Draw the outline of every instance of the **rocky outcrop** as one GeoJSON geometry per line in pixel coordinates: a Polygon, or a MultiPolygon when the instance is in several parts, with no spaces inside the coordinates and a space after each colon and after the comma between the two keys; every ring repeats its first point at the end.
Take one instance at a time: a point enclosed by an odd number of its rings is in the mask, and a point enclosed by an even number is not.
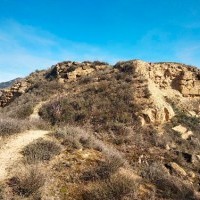
{"type": "Polygon", "coordinates": [[[200,98],[200,69],[182,64],[176,63],[150,63],[144,62],[140,60],[132,60],[134,61],[122,62],[117,64],[116,67],[120,69],[122,71],[131,70],[134,74],[138,74],[145,79],[151,80],[151,81],[155,83],[158,88],[163,89],[172,89],[177,90],[184,96],[199,96],[200,98]]]}
{"type": "Polygon", "coordinates": [[[193,135],[192,131],[190,131],[185,127],[181,125],[179,125],[172,128],[172,129],[178,133],[181,137],[181,138],[185,140],[189,138],[189,137],[193,135]]]}
{"type": "Polygon", "coordinates": [[[76,81],[76,79],[81,77],[91,75],[89,74],[96,72],[94,71],[104,70],[110,66],[106,63],[102,62],[92,62],[86,61],[81,63],[68,61],[69,62],[65,62],[59,63],[53,67],[53,69],[47,74],[46,78],[56,78],[60,81],[58,82],[67,82],[76,81]]]}
{"type": "Polygon", "coordinates": [[[15,83],[9,88],[2,90],[0,90],[0,107],[3,107],[7,105],[17,97],[19,97],[19,96],[27,91],[30,85],[30,82],[29,84],[26,80],[22,80],[20,81],[19,81],[15,83]]]}

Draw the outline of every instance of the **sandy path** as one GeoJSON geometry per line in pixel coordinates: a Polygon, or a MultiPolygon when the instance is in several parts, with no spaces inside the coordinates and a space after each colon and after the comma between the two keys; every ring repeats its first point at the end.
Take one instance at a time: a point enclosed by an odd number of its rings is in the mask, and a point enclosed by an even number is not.
{"type": "Polygon", "coordinates": [[[50,132],[46,131],[40,130],[30,130],[15,136],[13,136],[9,139],[7,141],[4,145],[0,150],[0,181],[4,180],[8,175],[7,169],[11,167],[12,167],[13,164],[21,158],[22,158],[22,155],[20,153],[21,150],[27,145],[37,139],[43,137],[50,132]]]}
{"type": "Polygon", "coordinates": [[[45,102],[46,104],[46,101],[42,102],[41,102],[37,104],[34,108],[33,113],[29,116],[29,120],[35,120],[40,119],[39,112],[40,109],[45,102]]]}

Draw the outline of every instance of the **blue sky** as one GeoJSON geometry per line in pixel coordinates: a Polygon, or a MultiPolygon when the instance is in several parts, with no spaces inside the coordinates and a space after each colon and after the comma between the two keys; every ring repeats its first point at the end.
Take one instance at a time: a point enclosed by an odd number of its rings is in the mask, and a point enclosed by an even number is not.
{"type": "Polygon", "coordinates": [[[73,60],[77,61],[90,60],[100,60],[114,63],[120,60],[139,59],[152,62],[161,61],[173,61],[200,66],[200,0],[0,0],[0,82],[9,80],[15,77],[24,76],[37,69],[42,69],[47,68],[56,63],[65,60],[73,60]]]}

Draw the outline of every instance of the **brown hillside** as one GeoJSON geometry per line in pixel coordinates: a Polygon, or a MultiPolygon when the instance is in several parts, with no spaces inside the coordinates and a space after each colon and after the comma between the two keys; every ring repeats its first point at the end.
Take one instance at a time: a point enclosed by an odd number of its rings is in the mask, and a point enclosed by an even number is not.
{"type": "Polygon", "coordinates": [[[113,66],[103,62],[92,62],[86,61],[81,63],[68,61],[56,64],[46,71],[38,71],[19,81],[10,87],[0,92],[0,148],[0,155],[7,155],[5,151],[10,152],[17,157],[12,158],[12,164],[7,160],[2,168],[6,177],[2,175],[0,182],[0,199],[40,199],[47,200],[51,199],[98,200],[132,200],[137,199],[196,200],[200,199],[200,83],[200,69],[179,63],[150,63],[139,60],[132,60],[124,62],[119,62],[113,66]],[[38,133],[42,133],[42,139],[38,137],[28,137],[28,133],[38,133]],[[22,145],[18,144],[12,147],[16,142],[15,137],[20,141],[24,141],[22,145]]]}

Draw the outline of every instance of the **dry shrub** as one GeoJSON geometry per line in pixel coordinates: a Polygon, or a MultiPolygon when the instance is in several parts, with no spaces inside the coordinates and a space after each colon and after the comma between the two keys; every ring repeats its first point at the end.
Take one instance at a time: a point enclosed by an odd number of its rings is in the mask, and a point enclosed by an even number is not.
{"type": "Polygon", "coordinates": [[[40,161],[50,160],[52,157],[59,154],[61,150],[61,147],[55,143],[55,142],[42,139],[40,139],[30,144],[23,149],[21,153],[22,153],[25,158],[25,159],[29,164],[34,163],[36,163],[40,161]]]}
{"type": "Polygon", "coordinates": [[[51,129],[51,125],[47,122],[41,119],[34,119],[30,121],[31,126],[33,129],[46,130],[50,130],[51,129]]]}
{"type": "MultiPolygon", "coordinates": [[[[96,139],[90,132],[83,129],[83,128],[71,126],[67,125],[69,126],[66,126],[61,129],[59,129],[52,133],[51,135],[60,140],[61,144],[67,147],[72,148],[78,149],[81,148],[94,148],[94,149],[98,148],[96,143],[96,139]]],[[[100,143],[99,144],[100,146],[100,143]]]]}
{"type": "Polygon", "coordinates": [[[0,186],[0,199],[3,200],[3,189],[1,185],[0,186]]]}
{"type": "Polygon", "coordinates": [[[125,166],[126,164],[126,160],[118,153],[113,150],[110,150],[109,153],[106,154],[106,158],[104,162],[100,162],[96,168],[94,168],[90,171],[88,171],[84,172],[81,178],[82,179],[86,181],[88,181],[92,180],[92,181],[104,179],[110,178],[112,174],[113,174],[121,167],[125,166]]]}
{"type": "Polygon", "coordinates": [[[14,134],[19,133],[25,130],[26,129],[28,124],[27,121],[19,120],[6,117],[7,118],[0,118],[0,136],[4,137],[14,134]]]}
{"type": "Polygon", "coordinates": [[[166,198],[166,197],[172,199],[177,200],[175,199],[188,200],[195,200],[199,199],[195,196],[194,191],[194,190],[191,185],[185,183],[179,178],[171,175],[167,173],[165,168],[159,163],[154,163],[148,167],[147,168],[143,173],[143,177],[146,178],[156,185],[156,186],[159,190],[162,196],[166,198]]]}
{"type": "Polygon", "coordinates": [[[85,130],[78,127],[68,126],[65,127],[61,129],[59,129],[53,133],[51,135],[58,139],[61,143],[61,144],[66,146],[66,147],[74,149],[81,148],[85,148],[94,149],[102,152],[102,153],[105,157],[105,161],[100,163],[97,169],[92,169],[91,171],[87,171],[83,174],[82,179],[87,180],[105,179],[111,176],[111,174],[115,173],[120,167],[127,165],[127,163],[123,156],[115,149],[110,146],[106,145],[101,141],[96,138],[91,132],[85,130]]]}
{"type": "Polygon", "coordinates": [[[11,178],[8,180],[8,184],[12,189],[14,194],[16,194],[22,197],[28,197],[32,196],[33,197],[40,196],[40,192],[39,189],[43,186],[45,182],[45,178],[44,176],[37,167],[30,167],[23,170],[15,176],[11,178]]]}
{"type": "MultiPolygon", "coordinates": [[[[123,80],[116,80],[115,77],[112,77],[108,80],[103,80],[99,81],[97,85],[92,84],[88,84],[86,89],[82,93],[74,95],[72,94],[62,97],[59,99],[51,101],[43,105],[40,110],[40,114],[43,119],[52,123],[53,125],[58,124],[68,123],[78,125],[82,125],[86,123],[91,124],[94,129],[99,132],[104,131],[110,130],[111,126],[115,123],[123,123],[126,125],[132,125],[137,119],[136,112],[139,108],[134,101],[134,87],[129,83],[123,80]]],[[[128,75],[123,78],[127,78],[128,75]]]]}
{"type": "Polygon", "coordinates": [[[88,130],[84,130],[83,128],[77,127],[72,126],[68,125],[55,131],[51,133],[51,135],[60,141],[62,145],[72,148],[84,148],[95,149],[95,150],[103,152],[106,156],[107,157],[119,157],[121,156],[117,150],[109,146],[104,144],[105,143],[95,137],[92,132],[88,130]]]}
{"type": "Polygon", "coordinates": [[[94,184],[85,190],[84,190],[82,195],[83,199],[84,200],[117,200],[128,199],[132,200],[137,199],[137,183],[133,180],[130,178],[118,175],[116,175],[105,181],[99,182],[94,183],[94,184]]]}
{"type": "Polygon", "coordinates": [[[9,116],[13,118],[21,119],[25,119],[29,117],[33,112],[34,108],[34,103],[31,101],[29,102],[28,103],[17,106],[14,110],[10,111],[9,116]]]}

